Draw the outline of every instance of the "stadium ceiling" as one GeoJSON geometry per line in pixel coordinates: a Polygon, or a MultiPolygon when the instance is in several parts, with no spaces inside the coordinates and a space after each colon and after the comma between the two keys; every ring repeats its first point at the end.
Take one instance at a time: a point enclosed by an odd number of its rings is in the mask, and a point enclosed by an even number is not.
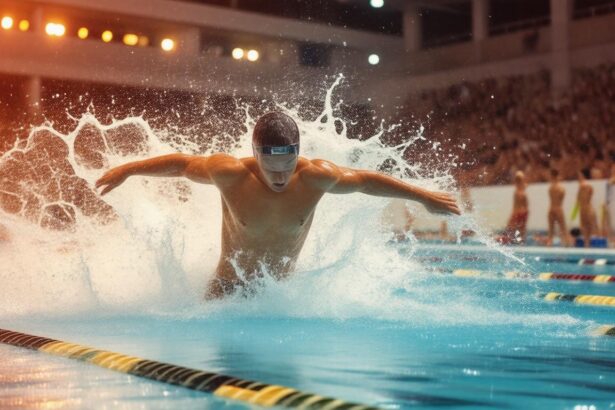
{"type": "MultiPolygon", "coordinates": [[[[390,9],[401,10],[409,6],[417,6],[423,9],[433,9],[453,12],[457,10],[448,6],[452,4],[467,2],[472,0],[385,0],[385,7],[390,9]]],[[[341,3],[368,3],[368,0],[337,0],[341,3]]]]}

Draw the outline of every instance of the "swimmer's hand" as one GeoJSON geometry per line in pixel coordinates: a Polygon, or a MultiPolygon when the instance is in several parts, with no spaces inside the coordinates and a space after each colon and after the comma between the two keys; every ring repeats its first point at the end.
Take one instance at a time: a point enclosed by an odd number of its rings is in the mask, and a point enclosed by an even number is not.
{"type": "Polygon", "coordinates": [[[106,194],[115,188],[120,185],[127,179],[130,174],[125,167],[119,166],[108,171],[99,179],[96,182],[96,188],[104,187],[101,192],[101,196],[106,194]]]}
{"type": "Polygon", "coordinates": [[[422,195],[423,197],[421,201],[428,211],[433,214],[441,214],[445,215],[452,214],[460,215],[461,212],[455,199],[451,194],[443,192],[439,192],[425,191],[422,195]]]}

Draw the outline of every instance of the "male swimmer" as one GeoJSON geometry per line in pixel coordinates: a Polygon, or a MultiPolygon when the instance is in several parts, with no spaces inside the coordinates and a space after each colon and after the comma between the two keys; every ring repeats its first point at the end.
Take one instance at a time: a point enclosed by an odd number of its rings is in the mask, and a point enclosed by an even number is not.
{"type": "Polygon", "coordinates": [[[97,181],[96,186],[103,187],[102,196],[117,187],[130,176],[137,175],[174,177],[184,176],[196,182],[215,185],[220,190],[223,212],[221,253],[214,279],[209,283],[206,298],[220,298],[233,292],[242,282],[235,269],[239,268],[247,279],[258,275],[263,264],[279,278],[286,277],[293,269],[312,222],[316,206],[325,193],[346,194],[357,192],[384,197],[392,197],[421,202],[431,213],[461,214],[455,200],[449,193],[433,192],[406,183],[381,173],[341,167],[325,160],[316,159],[312,160],[299,156],[299,129],[292,118],[280,112],[270,112],[257,121],[253,133],[253,157],[237,158],[220,153],[205,157],[180,154],[172,154],[130,163],[111,169],[97,181]]]}
{"type": "Polygon", "coordinates": [[[552,247],[555,230],[555,225],[558,224],[560,239],[565,246],[568,246],[570,242],[567,230],[563,208],[563,203],[565,195],[565,187],[560,183],[559,172],[557,169],[550,169],[551,181],[548,192],[550,199],[550,207],[548,213],[548,237],[547,244],[552,247]]]}
{"type": "Polygon", "coordinates": [[[593,188],[588,182],[591,176],[590,170],[584,167],[578,174],[579,187],[578,191],[577,200],[579,208],[580,220],[580,226],[584,241],[584,246],[589,247],[591,243],[591,236],[597,233],[597,223],[596,214],[592,204],[593,188]]]}

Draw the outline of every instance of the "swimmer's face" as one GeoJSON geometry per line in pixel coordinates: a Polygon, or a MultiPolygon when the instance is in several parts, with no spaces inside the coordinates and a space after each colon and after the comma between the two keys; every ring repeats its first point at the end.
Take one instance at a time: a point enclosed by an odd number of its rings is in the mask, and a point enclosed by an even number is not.
{"type": "Polygon", "coordinates": [[[282,192],[287,188],[296,167],[298,159],[298,154],[272,155],[267,155],[255,152],[255,156],[265,182],[269,188],[275,192],[282,192]]]}

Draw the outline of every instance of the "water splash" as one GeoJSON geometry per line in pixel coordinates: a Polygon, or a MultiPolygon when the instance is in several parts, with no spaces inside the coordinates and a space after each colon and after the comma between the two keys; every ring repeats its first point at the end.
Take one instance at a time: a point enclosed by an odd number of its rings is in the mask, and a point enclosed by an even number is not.
{"type": "MultiPolygon", "coordinates": [[[[266,274],[257,285],[257,294],[247,300],[239,295],[223,301],[202,303],[205,286],[216,266],[219,251],[221,212],[219,195],[214,187],[189,183],[181,180],[133,177],[103,199],[93,190],[94,182],[108,168],[137,159],[176,152],[205,155],[222,150],[239,157],[251,155],[251,133],[256,117],[244,106],[244,130],[239,136],[224,132],[206,143],[179,131],[153,130],[143,117],[130,117],[103,124],[91,112],[79,117],[73,130],[64,135],[48,123],[33,129],[26,141],[20,141],[0,159],[0,202],[3,218],[14,238],[0,249],[1,265],[8,267],[0,272],[4,296],[0,302],[0,315],[107,315],[137,313],[174,316],[252,314],[256,315],[342,318],[365,317],[406,322],[463,323],[541,322],[555,318],[545,315],[508,313],[504,308],[484,307],[484,300],[459,288],[457,298],[450,298],[451,290],[425,282],[426,269],[409,254],[403,255],[387,244],[388,234],[381,230],[380,215],[388,199],[360,195],[328,195],[321,201],[295,273],[290,280],[276,281],[266,274]]],[[[375,134],[363,140],[349,138],[347,123],[339,114],[340,101],[334,104],[334,91],[345,79],[340,74],[326,92],[323,111],[314,121],[302,120],[298,110],[279,103],[276,107],[296,119],[301,131],[302,154],[309,158],[325,158],[343,166],[367,169],[386,169],[393,175],[429,189],[454,189],[454,181],[449,172],[427,178],[423,165],[405,160],[416,141],[425,139],[421,133],[406,135],[398,145],[390,146],[382,142],[383,135],[398,131],[397,126],[381,124],[375,134]]],[[[467,216],[450,224],[458,232],[469,227],[480,233],[480,228],[467,216]]],[[[490,247],[497,247],[485,234],[478,237],[490,247]]]]}

